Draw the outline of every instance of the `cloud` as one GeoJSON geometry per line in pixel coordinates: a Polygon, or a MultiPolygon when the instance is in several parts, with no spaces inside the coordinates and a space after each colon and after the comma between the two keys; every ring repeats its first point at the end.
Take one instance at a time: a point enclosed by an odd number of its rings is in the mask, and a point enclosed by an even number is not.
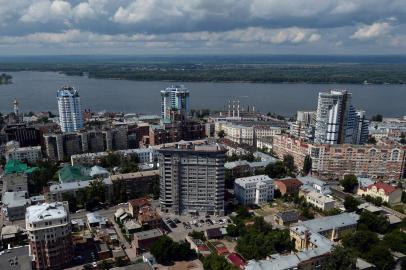
{"type": "MultiPolygon", "coordinates": [[[[339,48],[354,53],[354,47],[363,52],[367,50],[383,52],[395,48],[400,52],[405,49],[404,38],[406,34],[406,2],[402,0],[370,0],[366,1],[348,0],[166,0],[0,0],[0,42],[9,44],[13,42],[22,48],[24,41],[37,46],[60,46],[98,46],[100,41],[105,46],[125,45],[149,48],[188,48],[196,50],[217,48],[226,52],[233,49],[254,51],[259,50],[276,52],[280,50],[290,51],[294,45],[296,52],[326,53],[332,48],[339,48]],[[382,37],[388,37],[388,42],[375,42],[382,37]]],[[[2,52],[13,50],[11,45],[9,49],[2,46],[2,52]]]]}
{"type": "Polygon", "coordinates": [[[391,31],[392,27],[392,25],[388,22],[376,22],[370,25],[366,25],[359,28],[351,37],[351,38],[361,40],[367,40],[376,38],[381,37],[387,34],[391,31]]]}
{"type": "Polygon", "coordinates": [[[47,0],[38,0],[30,5],[27,10],[25,14],[21,17],[21,21],[28,23],[32,23],[37,22],[42,23],[46,23],[51,20],[57,20],[63,22],[71,16],[72,9],[71,8],[71,4],[68,2],[60,0],[51,1],[47,0]]]}

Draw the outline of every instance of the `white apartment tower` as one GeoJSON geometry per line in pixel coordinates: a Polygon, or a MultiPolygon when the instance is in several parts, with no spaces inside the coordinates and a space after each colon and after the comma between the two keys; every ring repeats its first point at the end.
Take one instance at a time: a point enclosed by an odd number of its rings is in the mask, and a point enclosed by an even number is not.
{"type": "Polygon", "coordinates": [[[72,132],[82,128],[83,126],[83,118],[79,94],[77,90],[70,86],[65,86],[57,91],[57,95],[59,115],[59,119],[62,132],[72,132]]]}
{"type": "Polygon", "coordinates": [[[226,150],[220,146],[215,144],[199,145],[192,145],[188,143],[179,142],[174,147],[162,148],[158,150],[158,155],[160,178],[160,202],[162,211],[177,214],[189,214],[193,215],[210,214],[224,215],[224,196],[225,192],[224,167],[226,150]]]}
{"type": "Polygon", "coordinates": [[[332,90],[329,92],[320,92],[318,98],[318,105],[316,114],[315,133],[314,141],[317,143],[338,144],[346,143],[355,144],[360,144],[364,139],[364,137],[358,139],[357,134],[364,134],[365,137],[365,131],[358,131],[358,128],[364,128],[363,119],[361,122],[361,127],[357,126],[360,124],[357,113],[351,102],[352,94],[344,90],[332,90]]]}
{"type": "Polygon", "coordinates": [[[26,209],[26,229],[28,234],[28,238],[30,249],[30,253],[34,256],[35,269],[64,269],[71,261],[73,257],[73,248],[71,236],[71,229],[68,205],[68,202],[56,202],[54,203],[46,203],[31,206],[26,209]]]}
{"type": "Polygon", "coordinates": [[[171,111],[178,111],[186,118],[189,112],[189,98],[190,94],[188,90],[182,85],[173,85],[161,91],[161,118],[167,120],[171,118],[171,111]]]}

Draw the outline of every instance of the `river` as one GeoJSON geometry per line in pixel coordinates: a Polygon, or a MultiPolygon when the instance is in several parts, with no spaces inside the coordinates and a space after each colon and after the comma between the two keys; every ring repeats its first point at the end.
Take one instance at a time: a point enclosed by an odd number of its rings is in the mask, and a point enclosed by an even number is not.
{"type": "MultiPolygon", "coordinates": [[[[315,110],[317,105],[317,96],[318,92],[330,89],[346,89],[353,93],[353,105],[358,109],[366,110],[369,116],[379,113],[385,116],[401,116],[406,115],[406,85],[381,85],[321,84],[273,84],[249,83],[185,82],[184,85],[190,90],[191,108],[207,108],[215,110],[222,109],[229,98],[239,98],[244,105],[253,105],[263,113],[272,112],[287,116],[294,115],[297,110],[315,110]]],[[[12,111],[12,101],[16,98],[19,102],[21,112],[35,111],[57,111],[56,92],[58,88],[64,85],[72,85],[79,90],[83,109],[90,109],[94,111],[108,111],[133,112],[151,114],[157,114],[160,110],[160,91],[173,83],[157,81],[139,81],[96,79],[76,76],[67,76],[63,74],[52,72],[44,72],[24,71],[22,72],[7,72],[13,76],[13,84],[0,85],[0,112],[7,113],[12,111]]]]}

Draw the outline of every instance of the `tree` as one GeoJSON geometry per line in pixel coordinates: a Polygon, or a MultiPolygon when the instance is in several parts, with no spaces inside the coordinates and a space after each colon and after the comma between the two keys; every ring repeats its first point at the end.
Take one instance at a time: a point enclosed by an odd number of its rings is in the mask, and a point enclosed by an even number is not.
{"type": "Polygon", "coordinates": [[[266,166],[264,171],[269,177],[274,178],[281,178],[287,175],[287,171],[284,165],[281,161],[277,161],[277,162],[269,164],[266,166]]]}
{"type": "Polygon", "coordinates": [[[359,207],[360,202],[352,196],[347,196],[345,197],[344,206],[347,212],[354,212],[358,210],[358,205],[359,207]]]}
{"type": "Polygon", "coordinates": [[[356,269],[356,257],[352,251],[351,249],[345,247],[339,246],[335,246],[327,262],[326,269],[327,270],[349,270],[356,269]]]}
{"type": "Polygon", "coordinates": [[[306,155],[306,157],[305,157],[302,171],[303,175],[308,175],[310,172],[312,168],[312,160],[310,156],[311,155],[306,155]]]}
{"type": "Polygon", "coordinates": [[[360,216],[358,223],[361,225],[362,224],[371,231],[383,234],[384,233],[388,230],[389,224],[388,220],[383,216],[379,214],[375,214],[368,211],[363,211],[360,216]]]}
{"type": "Polygon", "coordinates": [[[224,130],[219,130],[221,131],[218,131],[217,135],[219,138],[223,138],[227,135],[226,134],[224,130]]]}
{"type": "Polygon", "coordinates": [[[363,254],[367,252],[371,249],[371,247],[378,244],[379,240],[377,234],[373,232],[364,230],[359,230],[361,231],[356,231],[355,233],[344,235],[342,239],[342,243],[344,247],[349,248],[353,250],[359,254],[363,254]]]}
{"type": "Polygon", "coordinates": [[[294,162],[294,157],[292,155],[288,154],[286,155],[284,155],[283,160],[283,164],[287,170],[288,172],[292,172],[296,171],[296,168],[294,162]]]}
{"type": "Polygon", "coordinates": [[[370,136],[369,135],[367,142],[369,144],[376,144],[377,142],[375,138],[376,137],[370,136]]]}
{"type": "Polygon", "coordinates": [[[183,242],[179,243],[175,242],[170,238],[166,234],[155,241],[152,246],[150,250],[159,263],[167,263],[172,261],[181,260],[188,260],[195,257],[196,253],[192,250],[188,244],[183,242]]]}
{"type": "Polygon", "coordinates": [[[377,114],[373,116],[372,117],[372,121],[378,122],[382,122],[383,120],[383,116],[381,114],[377,114]]]}
{"type": "Polygon", "coordinates": [[[113,153],[108,153],[108,155],[102,158],[101,161],[101,166],[107,168],[111,169],[115,167],[120,166],[121,162],[121,158],[119,154],[113,153]]]}
{"type": "Polygon", "coordinates": [[[193,231],[188,234],[188,235],[194,239],[199,239],[203,241],[206,241],[206,238],[203,231],[198,232],[198,231],[193,230],[193,231]]]}
{"type": "Polygon", "coordinates": [[[406,233],[402,232],[399,230],[395,230],[385,235],[384,240],[384,241],[388,247],[389,246],[392,250],[397,251],[402,253],[406,253],[406,233]]]}
{"type": "Polygon", "coordinates": [[[342,179],[341,184],[343,187],[345,192],[353,192],[355,187],[357,186],[358,182],[357,177],[355,175],[351,174],[347,174],[346,176],[345,174],[343,181],[342,179]]]}
{"type": "Polygon", "coordinates": [[[230,264],[225,258],[225,257],[215,254],[210,254],[209,256],[205,257],[202,258],[203,266],[204,269],[207,270],[237,270],[237,268],[230,264]]]}
{"type": "Polygon", "coordinates": [[[379,269],[385,270],[392,269],[394,262],[393,256],[386,246],[381,245],[383,244],[379,244],[371,247],[371,250],[363,256],[368,262],[372,263],[379,269]]]}

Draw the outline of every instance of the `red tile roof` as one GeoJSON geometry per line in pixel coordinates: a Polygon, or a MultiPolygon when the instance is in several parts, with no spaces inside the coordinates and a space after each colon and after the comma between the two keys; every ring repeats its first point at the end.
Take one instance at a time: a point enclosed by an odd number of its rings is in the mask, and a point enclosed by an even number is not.
{"type": "Polygon", "coordinates": [[[244,269],[245,265],[246,265],[246,261],[237,253],[231,253],[227,258],[232,264],[240,269],[244,269]]]}
{"type": "Polygon", "coordinates": [[[289,185],[289,187],[296,186],[302,186],[303,184],[302,182],[295,178],[287,178],[285,179],[275,179],[275,182],[282,183],[286,186],[288,187],[289,185]]]}
{"type": "Polygon", "coordinates": [[[376,183],[369,186],[368,185],[368,189],[371,189],[374,185],[378,190],[383,189],[386,195],[388,195],[392,193],[397,190],[397,188],[391,185],[387,184],[383,182],[378,182],[376,183]]]}

